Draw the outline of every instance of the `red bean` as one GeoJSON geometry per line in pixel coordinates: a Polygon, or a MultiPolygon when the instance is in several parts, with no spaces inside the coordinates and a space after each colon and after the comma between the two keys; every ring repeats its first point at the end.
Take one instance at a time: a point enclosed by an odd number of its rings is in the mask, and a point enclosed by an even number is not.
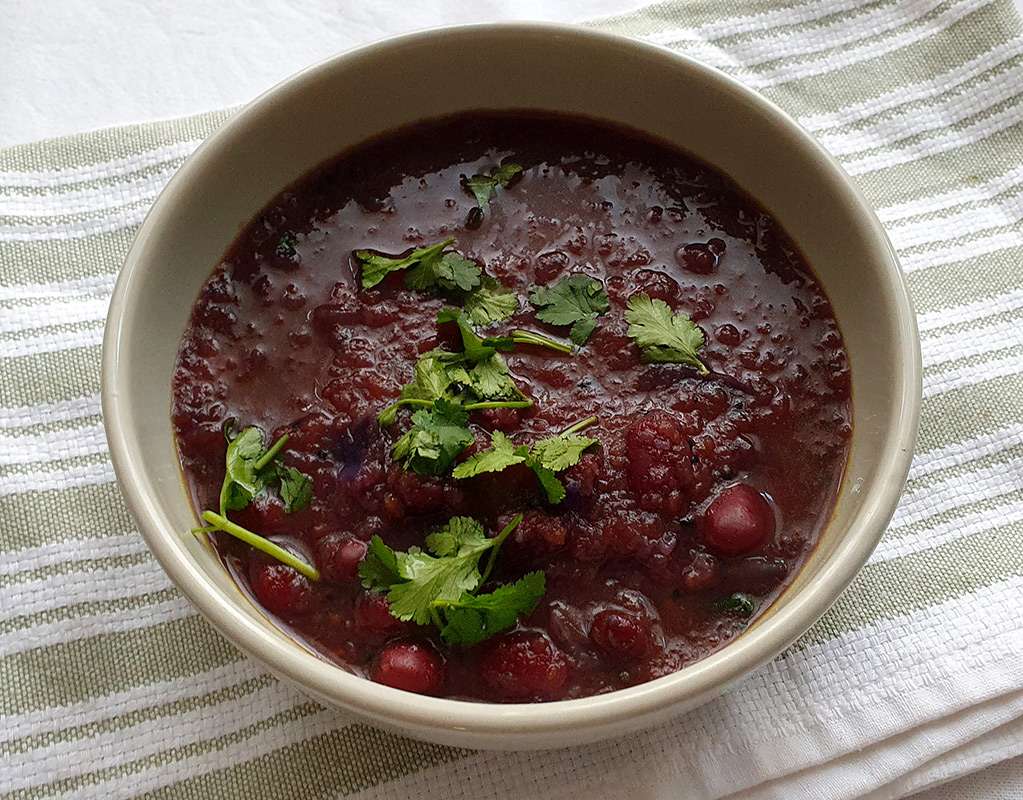
{"type": "Polygon", "coordinates": [[[699,274],[709,274],[715,269],[718,259],[717,255],[707,244],[695,243],[678,247],[675,252],[675,259],[679,266],[692,273],[699,274]]]}
{"type": "Polygon", "coordinates": [[[636,615],[613,609],[600,611],[594,618],[589,635],[591,640],[597,648],[612,660],[621,661],[635,661],[641,659],[647,652],[650,642],[648,623],[636,615]]]}
{"type": "Polygon", "coordinates": [[[514,631],[492,641],[480,660],[480,674],[483,682],[503,698],[511,700],[555,699],[568,676],[568,666],[564,656],[545,634],[537,631],[514,631]]]}
{"type": "Polygon", "coordinates": [[[316,560],[318,568],[326,579],[336,582],[348,582],[354,580],[358,577],[357,570],[368,549],[367,543],[357,538],[341,534],[329,534],[317,544],[316,560]]]}
{"type": "Polygon", "coordinates": [[[316,597],[310,581],[295,569],[280,562],[267,560],[262,558],[254,558],[250,563],[249,575],[251,588],[258,602],[272,613],[282,616],[304,615],[313,610],[316,604],[316,597]]]}
{"type": "Polygon", "coordinates": [[[371,673],[372,680],[391,687],[420,694],[436,694],[444,683],[445,673],[445,665],[443,659],[427,645],[411,642],[397,642],[389,645],[382,651],[371,673]]]}
{"type": "Polygon", "coordinates": [[[735,326],[729,323],[716,327],[715,334],[716,339],[721,343],[728,346],[734,346],[739,344],[742,339],[741,334],[735,326]]]}
{"type": "Polygon", "coordinates": [[[685,494],[693,481],[690,447],[679,419],[665,412],[655,412],[640,418],[630,426],[626,434],[627,470],[630,488],[639,497],[639,506],[645,510],[677,513],[683,506],[685,494]]]}
{"type": "Polygon", "coordinates": [[[705,591],[713,587],[718,577],[718,562],[715,557],[705,552],[697,552],[682,574],[682,585],[687,591],[698,592],[705,591]]]}
{"type": "Polygon", "coordinates": [[[537,255],[534,270],[536,281],[541,284],[550,283],[560,276],[569,266],[569,256],[561,250],[553,250],[537,255]]]}
{"type": "Polygon", "coordinates": [[[389,603],[385,595],[380,593],[370,593],[362,596],[356,601],[353,614],[354,619],[362,634],[372,639],[382,639],[401,631],[405,629],[405,624],[399,620],[390,613],[389,603]]]}
{"type": "Polygon", "coordinates": [[[748,485],[739,483],[725,488],[709,506],[701,519],[701,528],[705,544],[710,550],[724,556],[738,556],[753,552],[764,544],[774,531],[775,525],[773,510],[764,496],[748,485]]]}

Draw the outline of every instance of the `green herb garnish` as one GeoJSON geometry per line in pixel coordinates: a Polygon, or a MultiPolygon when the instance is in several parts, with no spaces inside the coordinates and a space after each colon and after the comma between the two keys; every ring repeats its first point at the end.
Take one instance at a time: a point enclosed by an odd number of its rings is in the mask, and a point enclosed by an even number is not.
{"type": "Polygon", "coordinates": [[[704,375],[709,374],[709,370],[696,353],[704,344],[705,338],[701,329],[683,312],[672,313],[671,308],[661,299],[652,299],[644,293],[630,297],[625,318],[630,324],[627,333],[643,350],[643,360],[647,362],[671,362],[684,364],[704,375]]]}
{"type": "Polygon", "coordinates": [[[744,618],[749,618],[755,612],[755,604],[754,600],[750,595],[743,593],[734,593],[727,597],[716,600],[712,604],[714,609],[728,612],[732,612],[744,618]]]}
{"type": "Polygon", "coordinates": [[[573,426],[560,435],[536,442],[530,447],[526,445],[515,447],[505,434],[495,430],[491,435],[491,447],[471,456],[454,468],[452,475],[458,480],[489,472],[499,472],[510,466],[523,463],[534,471],[550,503],[556,505],[566,497],[566,490],[556,473],[577,464],[586,450],[599,442],[595,439],[575,435],[576,432],[596,422],[596,417],[591,417],[573,426]]]}
{"type": "Polygon", "coordinates": [[[415,367],[416,380],[403,387],[398,400],[378,415],[378,422],[383,427],[388,427],[396,422],[398,410],[403,406],[431,407],[439,400],[444,399],[460,406],[465,411],[487,408],[525,408],[533,404],[516,385],[500,352],[513,349],[517,344],[542,346],[564,353],[572,352],[569,345],[529,331],[514,331],[511,336],[482,339],[474,332],[469,315],[464,310],[445,308],[438,311],[438,323],[455,322],[459,328],[464,349],[460,352],[435,350],[421,356],[415,367]]]}
{"type": "Polygon", "coordinates": [[[519,309],[519,299],[503,285],[490,276],[482,275],[480,286],[465,296],[463,303],[465,310],[474,326],[483,327],[510,319],[519,309]]]}
{"type": "MultiPolygon", "coordinates": [[[[447,247],[455,242],[455,238],[450,238],[430,247],[416,249],[404,256],[398,257],[390,257],[368,250],[355,250],[352,255],[361,266],[361,284],[363,289],[369,289],[380,283],[389,273],[410,268],[419,265],[425,261],[429,263],[446,258],[443,252],[447,247]]],[[[462,258],[456,254],[446,254],[463,262],[462,258]]]]}
{"type": "Polygon", "coordinates": [[[498,430],[494,430],[491,435],[491,447],[487,450],[482,451],[471,456],[455,467],[452,474],[455,479],[463,479],[490,472],[499,472],[510,466],[525,462],[530,448],[526,446],[516,447],[506,435],[498,430]]]}
{"type": "Polygon", "coordinates": [[[430,291],[436,293],[469,293],[481,286],[482,271],[475,261],[464,258],[456,253],[435,253],[423,258],[407,275],[405,283],[408,289],[420,291],[430,291]]]}
{"type": "Polygon", "coordinates": [[[451,308],[445,308],[438,311],[438,323],[455,322],[459,327],[463,342],[464,351],[467,357],[477,361],[492,356],[496,350],[511,351],[517,343],[545,347],[566,354],[572,354],[572,346],[538,333],[522,330],[514,330],[510,336],[481,339],[474,331],[471,318],[466,312],[451,308]]]}
{"type": "Polygon", "coordinates": [[[528,573],[515,583],[502,586],[489,593],[474,595],[466,591],[458,601],[435,601],[432,606],[442,620],[441,637],[447,644],[469,646],[480,643],[497,633],[513,626],[520,615],[525,616],[531,614],[540,598],[546,593],[545,573],[537,571],[528,573]]]}
{"type": "Polygon", "coordinates": [[[312,481],[308,476],[293,467],[282,467],[278,472],[280,483],[280,495],[284,505],[285,513],[289,513],[306,508],[312,500],[312,481]]]}
{"type": "Polygon", "coordinates": [[[226,457],[225,476],[220,495],[220,514],[225,516],[228,511],[244,509],[252,499],[274,483],[280,483],[282,501],[287,513],[304,509],[312,499],[311,479],[293,467],[285,467],[278,457],[289,437],[286,433],[268,448],[264,448],[261,431],[255,427],[246,428],[232,439],[230,435],[230,425],[225,425],[225,435],[229,437],[226,457]]]}
{"type": "Polygon", "coordinates": [[[289,437],[286,433],[268,448],[263,445],[262,433],[255,426],[244,429],[236,436],[231,436],[235,420],[231,419],[224,424],[223,429],[228,443],[225,461],[225,475],[220,494],[219,513],[207,510],[200,515],[209,526],[193,529],[193,533],[199,535],[218,530],[228,533],[301,572],[312,580],[319,581],[320,575],[316,569],[269,540],[227,519],[228,512],[244,509],[257,496],[276,482],[286,513],[303,510],[312,500],[312,480],[296,468],[283,465],[280,454],[289,437]]]}
{"type": "Polygon", "coordinates": [[[298,243],[297,237],[291,233],[285,233],[279,239],[275,249],[276,255],[283,257],[290,257],[296,254],[296,247],[298,243]]]}
{"type": "Polygon", "coordinates": [[[192,532],[206,533],[213,529],[220,530],[233,536],[293,568],[311,580],[318,582],[322,579],[320,573],[312,566],[303,561],[290,552],[267,539],[231,521],[222,515],[207,510],[202,513],[201,517],[210,527],[196,529],[192,532]]]}
{"type": "Polygon", "coordinates": [[[545,590],[543,573],[532,573],[514,584],[481,595],[473,594],[487,579],[492,571],[500,546],[522,520],[519,514],[493,539],[487,538],[482,525],[474,519],[463,517],[452,518],[443,529],[426,537],[426,552],[414,546],[406,552],[394,551],[377,536],[372,537],[366,557],[358,568],[364,588],[386,591],[391,614],[401,621],[412,621],[420,625],[435,624],[441,631],[442,638],[450,644],[471,645],[513,625],[520,614],[529,614],[545,590]],[[480,572],[480,561],[489,552],[485,569],[480,572]]]}
{"type": "Polygon", "coordinates": [[[513,178],[523,172],[523,166],[507,161],[489,174],[478,173],[464,180],[464,186],[475,197],[478,209],[486,209],[495,190],[499,186],[505,189],[513,178]]]}
{"type": "Polygon", "coordinates": [[[361,284],[363,289],[369,289],[381,282],[391,272],[409,269],[405,282],[407,288],[414,291],[424,291],[443,296],[462,303],[473,325],[482,327],[507,320],[519,310],[519,300],[505,286],[483,272],[476,262],[455,252],[444,252],[457,241],[452,237],[432,246],[414,250],[403,256],[391,257],[368,250],[357,250],[352,254],[361,267],[361,284]]]}
{"type": "Polygon", "coordinates": [[[440,397],[430,408],[416,411],[412,416],[413,426],[394,445],[392,455],[395,460],[403,462],[404,468],[422,475],[443,475],[455,458],[465,450],[475,439],[468,427],[468,414],[462,407],[440,397]]]}
{"type": "Polygon", "coordinates": [[[600,281],[584,274],[574,274],[565,278],[552,288],[536,286],[530,288],[530,301],[537,310],[537,319],[558,326],[571,325],[569,337],[576,345],[582,346],[596,327],[598,318],[609,310],[610,304],[609,299],[600,281]]]}

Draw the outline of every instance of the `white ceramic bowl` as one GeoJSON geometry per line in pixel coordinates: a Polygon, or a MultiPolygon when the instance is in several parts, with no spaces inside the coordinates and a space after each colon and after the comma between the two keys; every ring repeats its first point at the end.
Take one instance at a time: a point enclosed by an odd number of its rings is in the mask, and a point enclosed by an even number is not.
{"type": "Polygon", "coordinates": [[[915,319],[895,256],[875,215],[837,163],[782,111],[734,80],[709,67],[658,47],[581,28],[533,24],[500,24],[443,29],[397,38],[349,52],[304,71],[255,100],[198,148],[167,186],[144,221],[118,280],[109,313],[103,352],[103,408],[113,464],[131,511],[160,564],[201,613],[228,639],[280,677],[327,704],[341,707],[374,724],[440,743],[480,748],[536,748],[569,745],[633,731],[702,703],[794,641],[831,605],[870,555],[893,512],[907,474],[919,415],[921,369],[915,319]],[[322,161],[374,134],[420,119],[467,110],[499,107],[544,109],[582,114],[629,125],[677,144],[721,168],[773,212],[806,254],[832,299],[852,362],[854,431],[848,470],[832,521],[819,546],[791,587],[749,630],[718,652],[670,676],[600,696],[545,704],[493,705],[411,695],[362,679],[319,659],[290,640],[245,599],[216,558],[189,534],[195,520],[182,483],[170,423],[170,386],[178,344],[201,286],[243,225],[285,186],[322,161]]]}

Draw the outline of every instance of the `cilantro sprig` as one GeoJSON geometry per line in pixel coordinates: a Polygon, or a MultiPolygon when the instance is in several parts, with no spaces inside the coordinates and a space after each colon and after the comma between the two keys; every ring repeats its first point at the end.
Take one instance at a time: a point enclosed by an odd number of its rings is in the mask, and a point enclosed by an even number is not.
{"type": "Polygon", "coordinates": [[[386,591],[391,614],[398,619],[422,625],[434,624],[439,628],[443,639],[449,644],[472,645],[514,625],[520,614],[529,615],[545,591],[544,573],[530,573],[515,583],[500,587],[489,593],[476,593],[491,575],[500,546],[523,519],[519,514],[494,538],[488,538],[480,522],[468,517],[453,517],[443,529],[425,537],[426,551],[414,546],[406,552],[394,551],[377,535],[371,539],[366,557],[358,568],[365,589],[386,591]],[[480,571],[480,561],[488,554],[486,566],[480,571]]]}
{"type": "Polygon", "coordinates": [[[681,363],[694,369],[702,375],[708,375],[709,371],[697,353],[704,346],[705,338],[701,329],[684,312],[674,312],[663,300],[650,298],[648,294],[643,293],[630,297],[625,318],[630,324],[627,333],[643,350],[642,359],[647,362],[668,362],[681,363]]]}
{"type": "MultiPolygon", "coordinates": [[[[421,268],[418,280],[422,280],[425,273],[432,272],[439,276],[443,273],[444,277],[456,285],[459,280],[472,282],[473,278],[468,277],[469,269],[463,262],[468,261],[453,253],[444,254],[444,250],[455,242],[455,238],[449,238],[433,246],[411,250],[407,255],[395,257],[388,256],[369,250],[356,250],[352,254],[361,267],[361,283],[363,289],[369,289],[377,285],[391,272],[403,270],[413,267],[421,268]]],[[[473,262],[467,262],[475,268],[474,285],[479,285],[480,271],[473,262]]]]}
{"type": "Polygon", "coordinates": [[[489,593],[472,595],[466,591],[458,601],[438,601],[431,604],[441,621],[441,637],[446,643],[470,646],[484,641],[491,636],[514,625],[519,617],[531,614],[540,598],[546,593],[545,573],[537,571],[526,574],[515,583],[502,586],[489,593]]]}
{"type": "Polygon", "coordinates": [[[569,337],[576,345],[583,346],[597,326],[598,318],[610,309],[610,301],[600,281],[587,275],[576,273],[565,278],[552,288],[544,286],[534,286],[530,288],[530,301],[537,310],[536,315],[540,320],[556,326],[571,326],[569,337]]]}
{"type": "Polygon", "coordinates": [[[404,468],[422,475],[443,475],[458,455],[474,441],[474,435],[467,429],[468,415],[462,407],[440,397],[430,409],[417,410],[412,416],[413,426],[393,445],[392,456],[395,460],[403,462],[404,468]]]}
{"type": "Polygon", "coordinates": [[[488,174],[484,173],[477,173],[467,178],[463,177],[463,185],[475,198],[477,205],[469,214],[467,221],[468,227],[477,227],[481,224],[484,212],[487,207],[497,187],[506,188],[515,177],[523,172],[523,167],[517,163],[505,162],[488,174]]]}
{"type": "Polygon", "coordinates": [[[519,302],[517,296],[501,283],[487,275],[482,275],[480,286],[466,295],[463,300],[463,305],[466,312],[473,325],[480,327],[484,327],[510,319],[519,309],[519,302]]]}
{"type": "Polygon", "coordinates": [[[510,319],[519,309],[519,299],[505,286],[490,276],[486,275],[476,262],[448,249],[457,242],[453,237],[432,246],[413,250],[402,256],[390,256],[364,249],[354,251],[352,255],[361,268],[361,285],[364,290],[378,285],[390,272],[409,270],[404,281],[409,290],[429,292],[461,303],[473,325],[483,327],[510,319]]]}
{"type": "Polygon", "coordinates": [[[596,417],[590,417],[572,426],[560,435],[535,442],[532,446],[522,445],[516,447],[504,433],[495,430],[491,435],[491,447],[471,456],[454,468],[452,474],[455,479],[463,479],[490,472],[498,472],[517,464],[524,464],[534,471],[550,503],[555,505],[563,501],[567,493],[565,487],[556,474],[578,463],[585,451],[594,445],[599,444],[598,440],[576,435],[579,431],[597,422],[596,417]]]}
{"type": "Polygon", "coordinates": [[[293,467],[286,467],[279,456],[289,438],[288,434],[283,435],[269,447],[264,446],[261,432],[256,426],[248,427],[236,435],[232,435],[234,420],[229,420],[224,427],[224,435],[228,442],[225,460],[225,475],[220,494],[220,513],[225,516],[228,511],[244,509],[258,495],[276,482],[279,487],[286,514],[304,509],[311,500],[312,487],[310,478],[293,467]]]}
{"type": "Polygon", "coordinates": [[[383,410],[377,418],[381,427],[388,427],[396,422],[398,410],[405,405],[432,408],[440,400],[447,400],[460,406],[464,412],[487,408],[525,408],[533,405],[515,383],[500,352],[512,350],[517,344],[543,346],[564,353],[572,352],[569,345],[529,331],[517,330],[507,337],[482,338],[474,331],[470,317],[464,310],[445,308],[438,312],[438,323],[455,322],[459,328],[463,347],[461,352],[435,350],[420,356],[415,368],[415,381],[404,386],[397,401],[383,410]]]}
{"type": "Polygon", "coordinates": [[[314,581],[321,579],[317,570],[280,546],[228,519],[228,512],[241,510],[276,483],[286,514],[303,510],[312,500],[312,481],[308,476],[293,467],[284,466],[280,454],[289,438],[288,434],[283,435],[269,447],[264,446],[261,431],[256,427],[249,427],[232,436],[234,420],[229,420],[223,428],[228,444],[225,460],[225,474],[219,498],[219,513],[207,509],[200,516],[208,525],[192,530],[198,536],[218,529],[243,541],[294,568],[314,581]]]}

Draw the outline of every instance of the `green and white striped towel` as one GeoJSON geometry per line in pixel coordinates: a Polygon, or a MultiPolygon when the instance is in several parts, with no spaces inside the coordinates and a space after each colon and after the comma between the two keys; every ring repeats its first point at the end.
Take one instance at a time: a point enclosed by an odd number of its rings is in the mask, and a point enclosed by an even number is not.
{"type": "Polygon", "coordinates": [[[832,611],[795,646],[723,697],[670,724],[624,740],[542,754],[486,754],[419,744],[356,724],[284,688],[218,637],[171,586],[135,532],[113,479],[100,417],[99,370],[102,325],[114,278],[138,223],[173,170],[230,112],[87,134],[0,151],[0,790],[4,797],[301,798],[337,797],[538,798],[896,797],[1023,751],[1023,327],[1023,30],[1009,0],[763,0],[757,3],[671,0],[594,25],[664,44],[726,70],[789,110],[843,162],[872,200],[902,259],[919,314],[925,371],[919,450],[902,503],[872,561],[832,611]]]}

